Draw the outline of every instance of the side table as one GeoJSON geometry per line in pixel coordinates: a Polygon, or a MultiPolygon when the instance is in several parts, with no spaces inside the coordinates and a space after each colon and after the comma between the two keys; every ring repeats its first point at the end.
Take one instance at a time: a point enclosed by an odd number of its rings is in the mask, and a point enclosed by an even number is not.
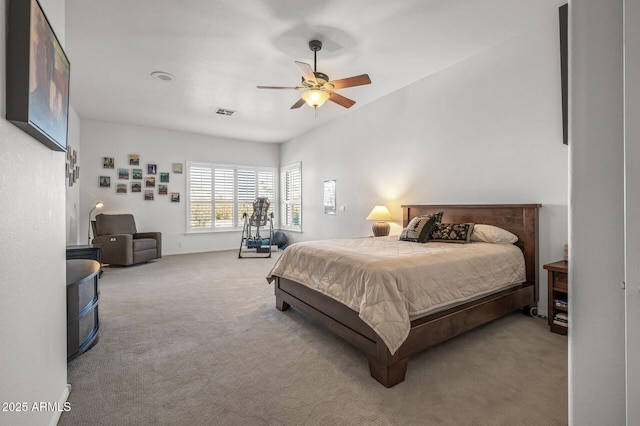
{"type": "Polygon", "coordinates": [[[97,343],[99,326],[98,307],[99,298],[98,293],[98,273],[100,269],[100,265],[96,260],[78,259],[66,260],[67,328],[67,361],[70,361],[91,348],[97,343]]]}
{"type": "Polygon", "coordinates": [[[548,270],[548,323],[551,331],[560,334],[567,334],[569,326],[568,293],[568,262],[563,260],[543,265],[544,269],[548,270]]]}
{"type": "MultiPolygon", "coordinates": [[[[86,244],[82,245],[72,245],[66,246],[66,260],[75,259],[86,259],[93,260],[97,261],[102,266],[101,257],[101,249],[100,245],[86,244]]],[[[102,268],[100,267],[99,277],[101,277],[103,272],[102,268]]]]}

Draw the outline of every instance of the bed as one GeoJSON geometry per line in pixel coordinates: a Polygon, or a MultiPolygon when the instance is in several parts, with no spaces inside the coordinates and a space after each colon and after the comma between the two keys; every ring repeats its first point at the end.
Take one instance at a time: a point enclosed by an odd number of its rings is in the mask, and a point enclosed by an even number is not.
{"type": "MultiPolygon", "coordinates": [[[[457,256],[461,251],[453,248],[465,246],[463,252],[481,248],[483,244],[421,243],[394,242],[398,237],[384,237],[318,242],[317,248],[306,244],[307,249],[322,257],[311,261],[303,257],[292,261],[292,256],[300,255],[295,245],[288,248],[268,275],[268,280],[274,283],[277,309],[284,311],[292,306],[319,322],[336,334],[367,354],[371,376],[387,388],[403,382],[411,355],[477,327],[518,310],[529,313],[538,301],[538,204],[493,204],[487,205],[402,205],[404,228],[416,216],[443,212],[442,223],[471,223],[493,225],[509,231],[518,237],[517,247],[504,247],[508,256],[519,256],[523,260],[522,271],[514,271],[512,277],[504,279],[515,281],[493,289],[486,287],[487,277],[485,272],[477,270],[478,282],[485,282],[478,295],[458,295],[449,302],[438,304],[438,295],[428,309],[406,296],[408,278],[402,278],[405,270],[415,286],[426,285],[427,279],[414,280],[416,276],[427,276],[424,270],[413,270],[422,250],[435,250],[442,259],[449,251],[457,256]],[[313,275],[333,275],[333,269],[321,271],[316,267],[329,257],[342,262],[338,272],[342,281],[353,280],[353,286],[335,289],[335,285],[324,287],[317,283],[324,280],[313,275]],[[351,246],[365,246],[374,251],[375,261],[350,264],[351,246]],[[374,290],[355,295],[348,292],[357,292],[361,275],[376,277],[374,290]],[[376,252],[380,246],[385,246],[384,250],[413,251],[398,257],[397,265],[376,252]],[[301,274],[293,274],[280,264],[285,262],[294,263],[301,274]],[[371,299],[371,305],[383,305],[381,310],[373,312],[366,299],[371,299]],[[383,303],[374,298],[374,294],[383,293],[383,303]],[[333,243],[334,249],[333,256],[327,256],[328,251],[333,243]],[[398,283],[389,284],[392,276],[398,283]],[[399,294],[396,287],[402,287],[399,294]]],[[[442,272],[433,266],[429,273],[437,278],[442,272]]],[[[454,269],[462,268],[465,261],[461,260],[454,269]]]]}

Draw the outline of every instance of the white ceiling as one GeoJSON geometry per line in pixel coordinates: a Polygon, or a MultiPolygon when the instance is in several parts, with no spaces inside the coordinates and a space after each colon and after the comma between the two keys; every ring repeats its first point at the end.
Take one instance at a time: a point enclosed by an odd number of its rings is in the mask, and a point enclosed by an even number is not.
{"type": "Polygon", "coordinates": [[[127,123],[259,142],[282,142],[325,124],[388,94],[516,35],[549,22],[550,16],[556,16],[561,0],[205,0],[66,0],[66,51],[71,63],[71,103],[81,118],[127,123]],[[288,109],[298,100],[300,92],[285,90],[258,90],[255,85],[294,86],[300,84],[300,73],[293,60],[313,64],[313,54],[307,46],[310,39],[321,40],[324,45],[318,56],[318,70],[335,80],[368,72],[372,85],[341,89],[339,93],[358,102],[348,110],[330,102],[318,109],[318,117],[307,105],[295,110],[288,109]],[[154,71],[164,71],[176,76],[170,83],[149,76],[154,71]],[[219,107],[238,111],[232,117],[214,113],[219,107]]]}

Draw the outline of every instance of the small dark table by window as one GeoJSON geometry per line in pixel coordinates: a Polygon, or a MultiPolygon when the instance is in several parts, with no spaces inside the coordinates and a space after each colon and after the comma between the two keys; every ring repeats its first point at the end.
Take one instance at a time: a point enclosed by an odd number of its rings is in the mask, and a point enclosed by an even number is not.
{"type": "MultiPolygon", "coordinates": [[[[101,264],[101,249],[99,245],[86,244],[84,245],[72,245],[66,246],[66,259],[89,259],[94,260],[101,264]]],[[[99,275],[102,276],[102,269],[100,269],[99,275]]]]}
{"type": "Polygon", "coordinates": [[[67,360],[70,361],[91,348],[97,343],[99,326],[98,311],[98,274],[100,270],[100,265],[96,260],[80,259],[66,260],[67,325],[67,360]]]}

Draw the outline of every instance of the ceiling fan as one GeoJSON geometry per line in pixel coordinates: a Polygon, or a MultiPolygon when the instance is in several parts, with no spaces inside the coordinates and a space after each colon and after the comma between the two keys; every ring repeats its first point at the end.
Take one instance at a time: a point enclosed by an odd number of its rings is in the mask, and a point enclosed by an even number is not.
{"type": "Polygon", "coordinates": [[[333,102],[346,108],[353,106],[356,102],[337,93],[333,90],[363,85],[370,84],[371,80],[367,74],[331,81],[326,74],[317,71],[316,66],[316,57],[317,53],[322,47],[322,42],[317,40],[310,40],[309,47],[314,53],[314,65],[313,70],[310,65],[299,61],[294,61],[298,67],[302,74],[302,86],[290,87],[268,86],[256,86],[260,89],[275,89],[304,90],[300,98],[290,109],[295,109],[300,107],[306,103],[315,109],[321,106],[328,100],[333,102]]]}

